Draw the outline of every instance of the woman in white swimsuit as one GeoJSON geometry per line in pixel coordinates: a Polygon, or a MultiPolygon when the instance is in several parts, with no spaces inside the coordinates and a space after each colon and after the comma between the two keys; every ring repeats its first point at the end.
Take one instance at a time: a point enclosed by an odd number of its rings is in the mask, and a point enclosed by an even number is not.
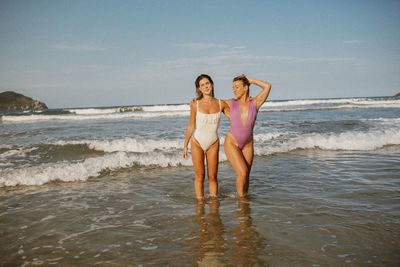
{"type": "Polygon", "coordinates": [[[218,189],[218,183],[217,179],[219,147],[218,128],[221,116],[221,112],[229,113],[229,106],[223,101],[214,98],[214,93],[213,82],[210,76],[202,74],[195,81],[197,97],[190,102],[190,120],[186,131],[186,135],[182,155],[184,159],[188,159],[187,153],[189,141],[191,138],[196,125],[196,129],[191,142],[191,152],[193,164],[195,172],[195,181],[194,185],[197,199],[201,200],[204,199],[205,157],[207,162],[209,185],[209,191],[210,197],[217,197],[218,189]]]}

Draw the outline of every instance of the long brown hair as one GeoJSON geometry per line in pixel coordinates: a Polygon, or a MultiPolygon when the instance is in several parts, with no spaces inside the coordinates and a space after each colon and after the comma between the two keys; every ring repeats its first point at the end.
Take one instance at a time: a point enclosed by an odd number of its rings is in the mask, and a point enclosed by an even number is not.
{"type": "Polygon", "coordinates": [[[248,87],[247,96],[249,96],[250,87],[250,83],[246,76],[243,74],[241,75],[240,75],[234,78],[233,81],[233,82],[238,81],[242,81],[243,85],[245,86],[247,85],[248,87]]]}
{"type": "Polygon", "coordinates": [[[205,74],[200,74],[195,81],[196,91],[197,97],[199,101],[203,96],[203,93],[199,90],[200,86],[200,82],[203,78],[207,78],[212,85],[212,97],[214,97],[214,85],[213,81],[210,76],[205,74]]]}

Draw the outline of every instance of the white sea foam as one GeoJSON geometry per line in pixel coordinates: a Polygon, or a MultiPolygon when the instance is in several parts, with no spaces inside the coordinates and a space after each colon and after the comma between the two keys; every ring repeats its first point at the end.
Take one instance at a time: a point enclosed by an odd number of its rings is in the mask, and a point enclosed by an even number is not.
{"type": "Polygon", "coordinates": [[[139,140],[132,138],[123,138],[125,139],[105,140],[90,140],[68,141],[58,141],[51,144],[60,146],[67,145],[86,145],[90,148],[94,150],[102,151],[107,152],[138,152],[142,153],[147,152],[151,152],[155,150],[160,150],[181,149],[183,146],[183,140],[139,140]]]}
{"type": "Polygon", "coordinates": [[[311,105],[324,104],[332,104],[347,103],[351,103],[357,100],[358,99],[316,99],[314,100],[295,100],[279,101],[275,102],[269,101],[265,102],[262,107],[264,108],[275,107],[297,106],[311,105]]]}
{"type": "Polygon", "coordinates": [[[377,122],[382,125],[398,127],[400,128],[400,118],[375,118],[373,119],[360,119],[363,121],[372,121],[377,122]]]}
{"type": "Polygon", "coordinates": [[[268,143],[264,145],[259,145],[255,147],[255,155],[268,155],[276,153],[283,153],[300,149],[311,149],[334,150],[343,150],[370,151],[382,148],[387,145],[400,145],[400,132],[398,128],[392,128],[390,129],[375,130],[368,132],[356,132],[352,131],[339,134],[320,134],[316,133],[303,135],[289,139],[284,142],[278,142],[274,144],[268,143]]]}
{"type": "Polygon", "coordinates": [[[4,152],[0,154],[0,159],[5,158],[14,157],[16,156],[23,157],[27,154],[25,152],[20,149],[11,149],[9,150],[4,152]]]}
{"type": "Polygon", "coordinates": [[[147,166],[154,165],[162,167],[175,166],[181,165],[188,166],[192,165],[190,160],[186,161],[181,158],[180,154],[176,154],[175,156],[170,156],[159,153],[133,154],[129,154],[125,152],[117,152],[99,157],[89,158],[81,162],[73,163],[69,162],[55,163],[48,163],[37,166],[17,169],[12,169],[10,168],[0,172],[0,187],[22,185],[42,185],[49,182],[58,180],[66,182],[79,181],[85,181],[89,178],[99,176],[103,170],[114,170],[133,166],[134,164],[138,164],[142,166],[147,166]]]}
{"type": "MultiPolygon", "coordinates": [[[[179,150],[173,153],[167,152],[169,148],[179,149],[181,144],[176,141],[166,141],[164,145],[162,142],[147,141],[146,145],[140,144],[134,138],[110,141],[78,141],[96,149],[106,151],[107,155],[86,159],[80,162],[68,162],[44,163],[38,166],[11,168],[7,168],[0,171],[0,187],[22,185],[40,185],[57,180],[66,182],[77,181],[84,181],[92,177],[99,176],[104,170],[117,170],[121,168],[133,167],[133,165],[166,167],[171,166],[192,166],[191,160],[182,160],[179,150]],[[152,151],[155,147],[159,150],[161,146],[166,150],[152,151]]],[[[255,135],[255,155],[270,155],[276,153],[284,153],[300,149],[343,150],[357,150],[366,151],[379,149],[387,145],[400,145],[400,134],[399,127],[392,127],[387,129],[373,130],[366,132],[351,131],[338,134],[326,134],[312,133],[290,138],[288,133],[265,133],[255,135]]],[[[226,161],[226,156],[220,148],[220,161],[226,161]]],[[[73,144],[73,142],[59,142],[59,145],[68,144],[73,144]]]]}
{"type": "Polygon", "coordinates": [[[165,105],[147,106],[143,106],[143,111],[150,112],[156,112],[175,111],[190,111],[190,105],[186,104],[181,104],[183,105],[165,105]]]}
{"type": "Polygon", "coordinates": [[[136,112],[140,111],[149,112],[160,112],[189,111],[191,107],[187,104],[183,104],[179,105],[165,105],[143,106],[129,106],[125,107],[105,108],[89,108],[71,109],[67,109],[65,110],[75,114],[84,115],[108,114],[114,113],[129,112],[136,112]]]}
{"type": "Polygon", "coordinates": [[[266,142],[271,140],[274,139],[278,138],[287,134],[288,133],[273,132],[269,132],[271,133],[254,134],[253,137],[254,141],[257,142],[266,142]]]}
{"type": "MultiPolygon", "coordinates": [[[[45,115],[47,114],[29,114],[21,116],[16,116],[6,115],[1,117],[2,122],[12,122],[16,123],[27,122],[33,122],[55,120],[84,120],[107,119],[123,119],[127,118],[134,119],[141,119],[163,117],[172,117],[189,116],[190,105],[186,104],[178,105],[165,105],[143,106],[136,106],[109,108],[95,108],[65,109],[73,114],[45,115]]],[[[341,99],[326,99],[304,100],[268,101],[261,106],[261,111],[265,112],[298,111],[312,110],[331,109],[381,108],[400,108],[400,99],[382,98],[345,98],[341,99]]]]}
{"type": "MultiPolygon", "coordinates": [[[[304,108],[304,106],[313,106],[318,105],[326,107],[327,106],[334,106],[338,108],[361,107],[393,107],[397,108],[400,107],[400,99],[383,98],[379,99],[371,98],[343,98],[341,99],[321,99],[299,100],[275,101],[268,101],[263,104],[261,110],[268,110],[272,108],[282,107],[288,109],[291,107],[295,106],[304,108]]],[[[133,111],[154,112],[165,112],[188,111],[190,110],[190,104],[179,104],[177,105],[164,105],[142,106],[133,106],[109,108],[91,108],[69,109],[65,109],[72,113],[80,115],[90,115],[109,114],[133,111]]]]}
{"type": "Polygon", "coordinates": [[[30,153],[29,152],[39,149],[36,147],[21,147],[13,149],[12,150],[10,146],[9,148],[10,149],[2,153],[0,153],[0,160],[5,159],[12,157],[16,158],[14,157],[22,158],[26,157],[26,153],[30,153]]]}
{"type": "Polygon", "coordinates": [[[396,103],[365,103],[347,104],[341,105],[334,107],[338,109],[342,109],[349,108],[347,109],[354,108],[366,108],[364,109],[373,108],[400,108],[400,101],[396,103]]]}
{"type": "Polygon", "coordinates": [[[260,110],[263,111],[301,111],[306,110],[329,109],[344,109],[367,108],[400,108],[400,100],[392,99],[376,99],[354,98],[347,99],[337,99],[315,100],[293,100],[274,102],[266,101],[268,102],[264,103],[260,110]]]}
{"type": "Polygon", "coordinates": [[[48,121],[53,120],[66,120],[70,121],[79,120],[93,120],[104,119],[109,120],[124,119],[142,119],[162,117],[176,117],[189,116],[189,112],[183,111],[177,111],[175,112],[136,112],[116,113],[108,114],[86,115],[75,115],[71,114],[61,115],[38,115],[14,116],[8,116],[10,115],[2,116],[1,118],[3,122],[12,122],[16,123],[29,122],[48,121]]]}
{"type": "Polygon", "coordinates": [[[121,112],[120,108],[106,108],[102,109],[98,108],[84,108],[80,109],[69,109],[65,110],[75,114],[82,115],[87,115],[102,114],[119,113],[121,112]]]}
{"type": "MultiPolygon", "coordinates": [[[[165,143],[164,147],[165,151],[148,152],[154,148],[160,149],[159,145],[163,146],[161,142],[154,142],[151,149],[141,144],[136,147],[135,140],[114,140],[117,142],[99,142],[92,140],[88,142],[57,142],[58,145],[77,144],[87,144],[101,150],[108,152],[106,155],[92,158],[88,158],[80,162],[68,162],[44,163],[38,166],[26,166],[15,168],[10,167],[0,171],[0,187],[22,185],[42,185],[49,182],[58,180],[64,182],[85,181],[91,177],[96,177],[106,170],[115,170],[132,167],[135,165],[144,166],[155,166],[163,168],[167,167],[186,166],[192,166],[192,162],[189,155],[189,160],[182,159],[180,150],[173,153],[169,152],[167,147],[172,147],[181,149],[181,142],[178,143],[174,141],[165,143]]],[[[221,148],[219,152],[219,161],[227,161],[226,156],[221,148]]],[[[150,145],[153,141],[147,141],[150,145]]]]}
{"type": "MultiPolygon", "coordinates": [[[[254,133],[253,138],[255,142],[265,142],[278,138],[287,134],[288,133],[273,132],[269,132],[271,133],[267,133],[255,134],[254,133]]],[[[226,136],[221,136],[219,137],[220,143],[220,145],[224,145],[225,137],[226,136]]]]}
{"type": "Polygon", "coordinates": [[[342,99],[330,99],[300,100],[274,101],[268,101],[263,104],[263,108],[275,107],[298,106],[322,105],[343,104],[369,105],[373,105],[386,106],[384,105],[400,107],[400,99],[385,99],[363,98],[344,98],[342,99]]]}

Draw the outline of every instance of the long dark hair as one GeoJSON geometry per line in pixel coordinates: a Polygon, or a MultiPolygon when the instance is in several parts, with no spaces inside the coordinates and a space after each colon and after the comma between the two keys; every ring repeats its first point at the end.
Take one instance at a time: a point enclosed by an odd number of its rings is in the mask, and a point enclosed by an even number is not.
{"type": "Polygon", "coordinates": [[[199,85],[200,81],[204,78],[207,78],[212,85],[212,97],[214,97],[214,85],[213,81],[210,76],[205,74],[200,74],[195,81],[196,91],[197,97],[199,101],[203,96],[203,93],[199,90],[200,84],[199,85]]]}
{"type": "Polygon", "coordinates": [[[250,87],[250,83],[247,78],[243,73],[242,75],[240,75],[234,78],[233,81],[233,82],[238,81],[242,81],[243,85],[245,86],[247,85],[248,87],[247,96],[249,96],[250,87]]]}

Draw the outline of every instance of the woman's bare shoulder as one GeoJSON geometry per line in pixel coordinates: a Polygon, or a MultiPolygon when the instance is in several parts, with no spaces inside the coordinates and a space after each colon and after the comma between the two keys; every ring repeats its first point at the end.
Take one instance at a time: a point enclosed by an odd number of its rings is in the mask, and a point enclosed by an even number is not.
{"type": "Polygon", "coordinates": [[[193,98],[190,102],[190,106],[194,105],[195,103],[196,105],[197,98],[193,98]]]}
{"type": "Polygon", "coordinates": [[[197,103],[197,98],[193,98],[190,103],[189,106],[190,106],[190,110],[193,111],[197,111],[197,106],[196,101],[197,103]]]}

